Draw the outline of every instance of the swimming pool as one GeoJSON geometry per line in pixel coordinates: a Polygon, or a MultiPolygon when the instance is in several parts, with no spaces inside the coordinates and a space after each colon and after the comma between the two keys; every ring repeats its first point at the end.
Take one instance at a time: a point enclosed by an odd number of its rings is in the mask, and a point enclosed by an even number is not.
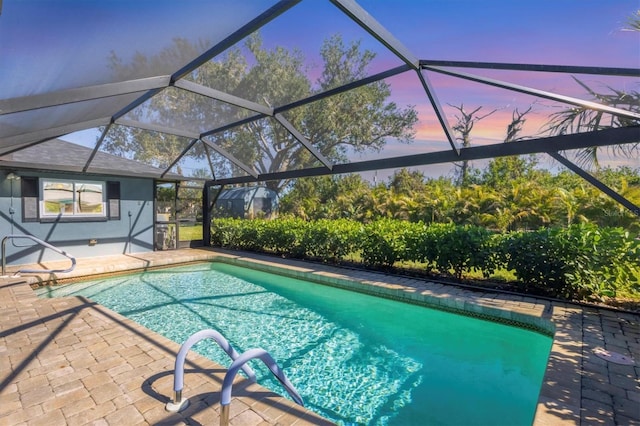
{"type": "MultiPolygon", "coordinates": [[[[40,297],[84,295],[180,344],[191,334],[204,328],[213,328],[225,335],[239,352],[255,347],[263,347],[276,358],[305,400],[307,407],[338,423],[407,425],[416,424],[531,424],[551,345],[551,338],[538,333],[497,323],[393,301],[220,263],[203,263],[38,290],[40,297]]],[[[205,341],[193,348],[223,365],[228,365],[229,359],[213,342],[205,341]]],[[[260,365],[255,364],[260,384],[286,395],[260,365]]]]}

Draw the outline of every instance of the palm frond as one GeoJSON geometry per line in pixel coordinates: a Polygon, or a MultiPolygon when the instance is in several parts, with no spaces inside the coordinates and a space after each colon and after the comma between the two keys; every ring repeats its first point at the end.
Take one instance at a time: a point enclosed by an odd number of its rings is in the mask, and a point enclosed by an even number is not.
{"type": "MultiPolygon", "coordinates": [[[[550,119],[544,129],[554,135],[558,135],[601,130],[609,128],[634,126],[640,124],[639,120],[620,116],[581,106],[573,106],[564,110],[551,114],[550,119]]],[[[599,93],[577,78],[572,76],[573,80],[587,92],[598,103],[634,112],[640,112],[640,93],[636,91],[623,91],[607,86],[608,93],[599,93]]],[[[578,151],[576,156],[578,165],[587,169],[599,168],[598,155],[598,150],[595,146],[578,151]]],[[[608,148],[611,152],[628,157],[637,154],[640,141],[632,144],[620,145],[615,145],[608,148]]]]}

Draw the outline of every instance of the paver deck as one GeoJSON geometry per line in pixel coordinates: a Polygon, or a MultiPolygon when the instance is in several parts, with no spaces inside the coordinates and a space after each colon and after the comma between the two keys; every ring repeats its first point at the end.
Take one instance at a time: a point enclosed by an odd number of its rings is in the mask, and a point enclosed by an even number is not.
{"type": "MultiPolygon", "coordinates": [[[[185,411],[175,414],[165,411],[164,407],[173,395],[173,366],[179,345],[85,298],[38,299],[29,284],[51,278],[56,280],[195,261],[217,259],[274,271],[285,269],[291,275],[396,299],[436,306],[447,310],[472,312],[479,316],[490,316],[556,333],[534,421],[534,425],[640,425],[640,315],[521,296],[463,289],[422,280],[244,253],[199,249],[80,259],[74,272],[55,277],[26,275],[19,278],[0,278],[0,425],[161,424],[219,424],[219,392],[225,371],[222,367],[191,352],[187,358],[184,393],[192,403],[185,411]],[[636,360],[635,365],[614,364],[595,355],[597,349],[605,349],[636,360]]],[[[235,386],[230,416],[232,425],[283,425],[330,424],[326,420],[267,390],[240,378],[235,386]]],[[[49,262],[43,266],[55,268],[57,262],[49,262]]]]}

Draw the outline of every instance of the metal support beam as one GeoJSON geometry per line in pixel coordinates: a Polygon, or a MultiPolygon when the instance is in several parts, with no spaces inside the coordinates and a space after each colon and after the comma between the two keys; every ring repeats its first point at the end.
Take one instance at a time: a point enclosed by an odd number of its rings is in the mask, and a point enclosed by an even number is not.
{"type": "Polygon", "coordinates": [[[547,153],[553,158],[575,173],[607,195],[609,196],[629,210],[629,211],[637,216],[640,216],[640,208],[632,202],[618,193],[584,170],[558,152],[551,151],[547,153]]]}
{"type": "Polygon", "coordinates": [[[208,207],[210,215],[219,197],[224,190],[224,185],[210,184],[210,182],[206,182],[204,186],[210,190],[211,185],[212,186],[219,186],[219,188],[214,197],[210,201],[208,207]]]}
{"type": "Polygon", "coordinates": [[[429,99],[442,128],[449,143],[453,149],[458,154],[460,154],[460,147],[456,141],[453,131],[449,124],[445,114],[432,86],[427,77],[421,70],[417,70],[416,72],[425,91],[425,92],[429,99]]]}
{"type": "Polygon", "coordinates": [[[104,140],[112,125],[111,123],[106,126],[105,127],[94,148],[86,163],[82,170],[86,172],[90,166],[91,163],[95,157],[95,156],[99,150],[104,140]]]}
{"type": "Polygon", "coordinates": [[[155,89],[151,89],[137,99],[117,112],[111,117],[111,121],[115,121],[119,119],[151,98],[165,89],[163,88],[159,88],[155,89]]]}
{"type": "Polygon", "coordinates": [[[229,160],[235,165],[240,168],[253,177],[256,178],[258,177],[258,173],[252,168],[246,165],[230,153],[224,149],[214,144],[209,141],[202,139],[203,143],[204,143],[212,149],[229,160]]]}
{"type": "Polygon", "coordinates": [[[178,163],[195,144],[199,139],[195,138],[191,140],[191,141],[183,150],[165,170],[161,175],[160,177],[163,178],[171,169],[177,163],[178,163]]]}
{"type": "Polygon", "coordinates": [[[268,117],[267,115],[263,114],[258,114],[253,116],[242,119],[237,121],[202,133],[201,138],[208,136],[210,136],[227,131],[242,125],[246,124],[268,117]]]}
{"type": "Polygon", "coordinates": [[[354,21],[380,42],[413,69],[418,69],[419,65],[419,60],[398,40],[365,10],[353,0],[330,0],[335,5],[354,21]]]}
{"type": "Polygon", "coordinates": [[[211,247],[211,226],[212,216],[210,208],[209,210],[210,198],[210,185],[206,182],[202,190],[202,204],[201,208],[203,213],[203,247],[211,247]]]}
{"type": "Polygon", "coordinates": [[[204,246],[211,246],[211,222],[213,218],[213,209],[220,195],[224,189],[224,185],[217,185],[220,186],[217,191],[213,197],[211,197],[211,186],[215,186],[209,182],[206,182],[204,186],[203,201],[203,242],[204,246]]]}
{"type": "Polygon", "coordinates": [[[175,72],[172,76],[172,81],[174,82],[183,78],[183,77],[234,45],[269,22],[299,3],[302,0],[281,0],[273,6],[241,27],[239,29],[180,69],[175,72]]]}
{"type": "Polygon", "coordinates": [[[211,88],[186,80],[180,80],[175,82],[174,86],[181,89],[216,100],[224,102],[241,108],[271,116],[274,114],[273,109],[257,103],[211,88]]]}
{"type": "Polygon", "coordinates": [[[304,146],[307,150],[329,169],[332,169],[333,164],[308,141],[306,137],[299,132],[285,117],[280,114],[276,114],[275,119],[304,146]]]}
{"type": "Polygon", "coordinates": [[[115,124],[152,131],[163,133],[176,136],[184,137],[192,139],[197,139],[201,136],[199,134],[184,130],[180,129],[177,129],[150,123],[144,123],[137,121],[122,119],[115,120],[115,124]]]}
{"type": "Polygon", "coordinates": [[[351,173],[368,171],[420,166],[445,163],[452,163],[458,161],[486,159],[500,157],[577,149],[598,146],[605,146],[635,143],[640,139],[640,126],[630,126],[576,134],[564,135],[505,143],[500,143],[482,146],[461,148],[459,155],[450,150],[350,163],[334,165],[332,170],[321,167],[273,173],[260,175],[256,178],[244,177],[213,180],[214,184],[233,184],[279,180],[322,175],[351,173]]]}
{"type": "Polygon", "coordinates": [[[582,66],[549,65],[541,64],[523,64],[505,63],[483,62],[460,61],[440,60],[419,60],[420,68],[437,67],[447,67],[466,68],[485,69],[506,70],[523,71],[546,72],[597,75],[619,76],[628,77],[640,77],[640,68],[626,68],[604,67],[582,66]]]}
{"type": "Polygon", "coordinates": [[[274,107],[274,113],[281,113],[329,97],[369,84],[409,71],[411,67],[407,65],[402,65],[386,71],[381,72],[359,80],[348,83],[343,85],[308,97],[279,107],[274,107]]]}
{"type": "Polygon", "coordinates": [[[211,175],[215,180],[215,169],[211,158],[211,154],[208,146],[204,141],[200,140],[203,146],[204,151],[210,168],[211,175]]]}
{"type": "Polygon", "coordinates": [[[139,92],[166,87],[168,86],[170,80],[170,76],[159,76],[99,85],[89,86],[41,94],[0,100],[0,115],[61,105],[98,99],[139,92]]]}
{"type": "Polygon", "coordinates": [[[534,96],[564,103],[604,112],[614,115],[635,120],[640,120],[640,114],[618,108],[567,96],[527,87],[498,80],[470,74],[452,71],[437,67],[428,66],[423,68],[431,71],[497,87],[534,96]]]}
{"type": "Polygon", "coordinates": [[[2,138],[2,147],[20,146],[20,147],[9,151],[5,151],[2,155],[6,154],[52,139],[77,131],[84,130],[92,128],[105,126],[112,122],[110,117],[103,117],[96,119],[68,124],[62,126],[29,132],[2,138]]]}
{"type": "Polygon", "coordinates": [[[272,114],[265,114],[263,113],[234,122],[202,133],[201,136],[209,136],[229,130],[241,125],[247,124],[267,117],[273,115],[285,112],[295,108],[300,107],[325,98],[332,96],[390,77],[403,73],[411,69],[408,65],[402,65],[401,66],[376,74],[354,82],[348,83],[342,86],[287,104],[273,109],[272,114]]]}

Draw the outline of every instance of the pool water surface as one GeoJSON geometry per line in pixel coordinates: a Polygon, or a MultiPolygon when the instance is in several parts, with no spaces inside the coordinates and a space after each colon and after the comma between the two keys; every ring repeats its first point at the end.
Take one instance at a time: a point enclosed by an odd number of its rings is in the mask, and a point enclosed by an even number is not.
{"type": "MultiPolygon", "coordinates": [[[[180,344],[197,331],[211,327],[223,334],[239,353],[259,346],[269,351],[301,394],[308,408],[339,424],[396,425],[528,425],[532,423],[552,341],[549,336],[503,324],[408,304],[222,263],[203,263],[53,287],[43,287],[37,291],[40,297],[85,296],[180,344]]],[[[194,346],[194,350],[222,365],[230,365],[229,357],[208,339],[194,346]]],[[[261,363],[252,362],[260,384],[285,396],[285,392],[261,363]]]]}

